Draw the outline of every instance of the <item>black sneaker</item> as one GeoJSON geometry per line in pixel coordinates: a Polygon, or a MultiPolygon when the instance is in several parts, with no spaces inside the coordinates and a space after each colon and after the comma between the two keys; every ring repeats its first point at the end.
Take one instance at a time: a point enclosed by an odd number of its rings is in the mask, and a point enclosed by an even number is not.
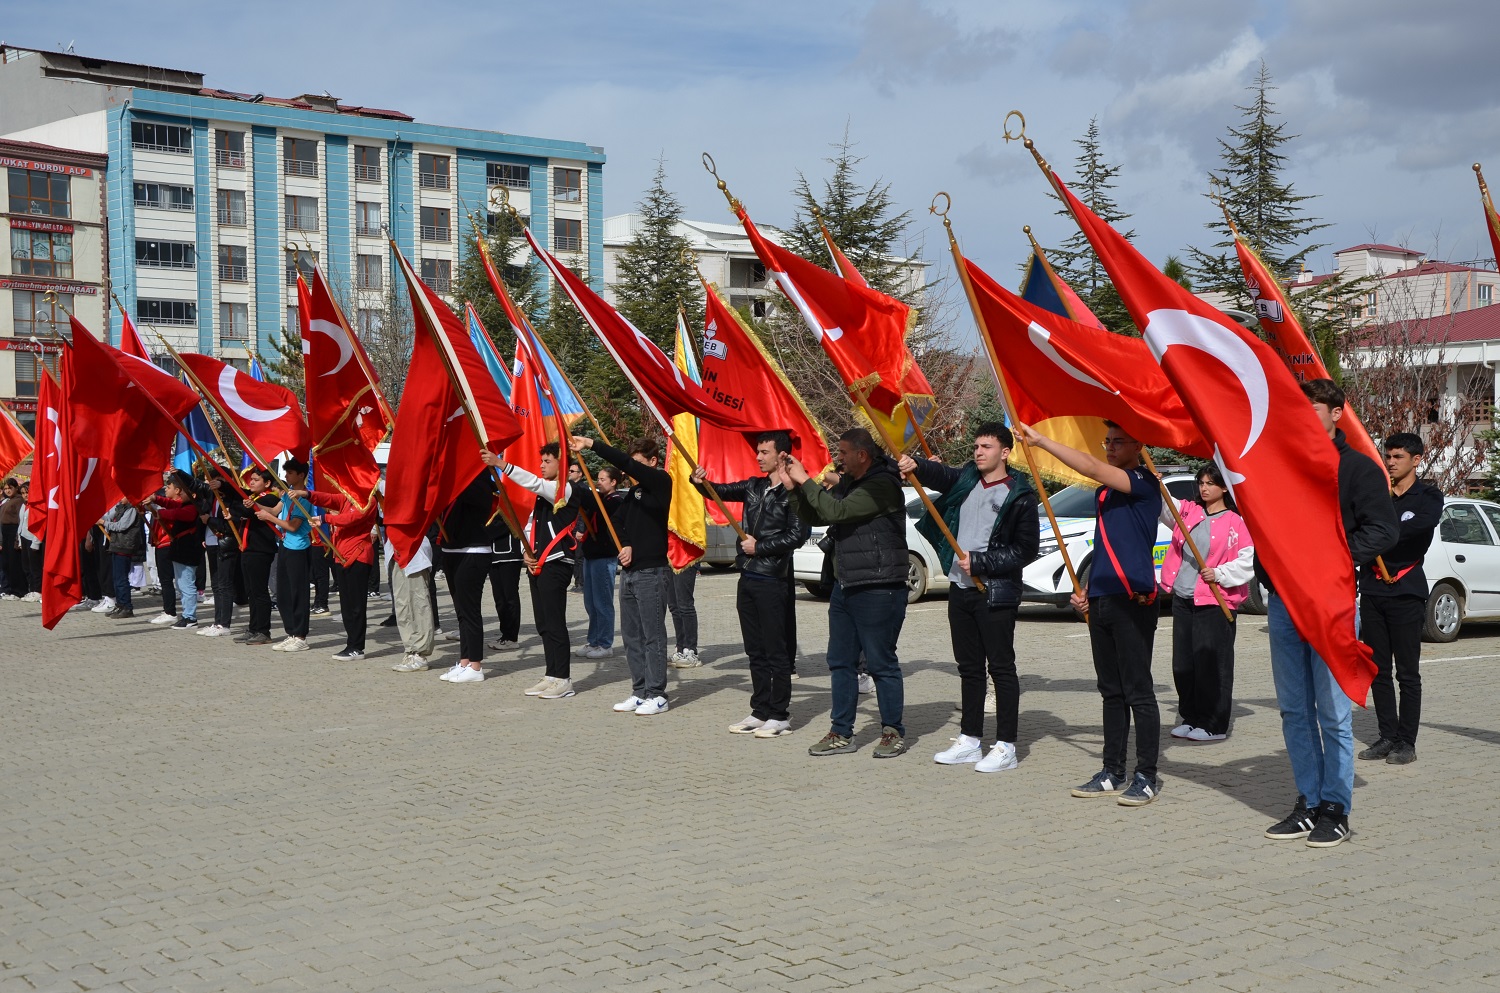
{"type": "Polygon", "coordinates": [[[394,614],[392,614],[381,621],[379,626],[384,627],[393,627],[397,625],[397,619],[394,614]]]}
{"type": "Polygon", "coordinates": [[[1410,764],[1416,760],[1416,752],[1413,744],[1398,741],[1392,748],[1386,758],[1387,764],[1400,765],[1410,764]]]}
{"type": "Polygon", "coordinates": [[[1135,773],[1129,786],[1118,796],[1117,801],[1118,805],[1133,806],[1144,806],[1154,801],[1160,795],[1160,779],[1149,778],[1140,772],[1135,773]]]}
{"type": "Polygon", "coordinates": [[[1362,760],[1375,760],[1386,759],[1397,745],[1394,741],[1381,737],[1366,749],[1358,753],[1358,758],[1362,760]]]}
{"type": "Polygon", "coordinates": [[[1263,833],[1266,838],[1274,840],[1296,840],[1308,837],[1316,824],[1316,814],[1306,806],[1305,798],[1299,794],[1292,812],[1285,818],[1269,828],[1263,833]]]}
{"type": "Polygon", "coordinates": [[[1125,786],[1122,779],[1116,777],[1107,770],[1101,770],[1088,782],[1071,790],[1072,797],[1091,798],[1106,796],[1118,796],[1124,792],[1125,786]]]}
{"type": "Polygon", "coordinates": [[[1307,847],[1328,848],[1334,847],[1345,841],[1351,834],[1344,805],[1326,801],[1318,807],[1316,824],[1308,836],[1306,842],[1307,847]]]}
{"type": "Polygon", "coordinates": [[[179,617],[171,627],[175,630],[196,629],[198,625],[195,618],[179,617]]]}

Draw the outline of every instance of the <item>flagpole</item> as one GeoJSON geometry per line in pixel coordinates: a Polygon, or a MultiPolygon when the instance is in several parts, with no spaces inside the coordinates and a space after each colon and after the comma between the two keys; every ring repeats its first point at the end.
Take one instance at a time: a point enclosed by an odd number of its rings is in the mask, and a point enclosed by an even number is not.
{"type": "MultiPolygon", "coordinates": [[[[1147,467],[1156,478],[1161,494],[1184,538],[1184,542],[1198,565],[1200,572],[1207,567],[1206,562],[1183,519],[1176,500],[1168,490],[1156,469],[1154,462],[1148,450],[1143,445],[1142,452],[1147,467]]],[[[1227,604],[1218,581],[1215,579],[1206,581],[1227,621],[1232,625],[1235,620],[1235,614],[1227,604]]]]}
{"type": "MultiPolygon", "coordinates": [[[[948,214],[952,199],[946,193],[938,193],[928,210],[941,217],[958,273],[992,367],[1005,410],[1012,423],[1019,424],[1020,420],[991,338],[963,257],[956,240],[948,214]],[[936,209],[937,195],[949,201],[941,212],[936,209]]],[[[1075,594],[1081,597],[1084,593],[1036,463],[1032,448],[1019,433],[1015,439],[1019,444],[1028,468],[1033,477],[1075,594]]]]}

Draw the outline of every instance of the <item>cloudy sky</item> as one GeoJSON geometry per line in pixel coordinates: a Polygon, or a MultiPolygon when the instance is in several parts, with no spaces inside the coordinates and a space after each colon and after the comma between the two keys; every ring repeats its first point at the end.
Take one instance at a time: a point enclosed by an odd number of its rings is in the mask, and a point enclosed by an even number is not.
{"type": "Polygon", "coordinates": [[[1205,174],[1262,58],[1275,77],[1277,105],[1295,134],[1288,176],[1330,223],[1316,267],[1330,268],[1332,250],[1368,240],[1390,241],[1455,261],[1489,255],[1471,162],[1485,161],[1500,186],[1500,60],[1495,59],[1495,0],[1049,0],[901,0],[743,3],[581,0],[569,3],[476,5],[451,0],[212,4],[160,0],[149,5],[76,0],[63,20],[48,4],[10,4],[3,30],[9,43],[48,48],[71,43],[83,54],[204,71],[211,86],[286,96],[325,89],[351,103],[392,107],[433,122],[583,140],[606,148],[606,213],[632,210],[659,156],[691,217],[726,221],[725,206],[698,161],[706,149],[755,217],[774,224],[788,219],[795,174],[826,175],[824,159],[847,125],[863,156],[862,177],[890,181],[897,201],[914,214],[914,244],[936,259],[945,245],[926,208],[936,190],[951,192],[955,225],[969,254],[1000,276],[1025,254],[1021,225],[1032,224],[1048,245],[1067,233],[1028,154],[999,136],[1006,111],[1021,108],[1040,149],[1057,164],[1071,163],[1075,140],[1097,115],[1109,158],[1124,167],[1117,195],[1152,260],[1206,241],[1205,174]]]}

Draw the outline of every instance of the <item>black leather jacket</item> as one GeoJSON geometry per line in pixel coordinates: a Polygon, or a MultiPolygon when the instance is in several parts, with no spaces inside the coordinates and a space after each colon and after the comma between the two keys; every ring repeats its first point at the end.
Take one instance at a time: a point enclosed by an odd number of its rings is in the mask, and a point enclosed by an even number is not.
{"type": "MultiPolygon", "coordinates": [[[[805,543],[812,527],[799,519],[789,493],[784,487],[772,483],[767,477],[761,476],[737,482],[716,484],[715,488],[724,501],[743,503],[741,526],[756,542],[755,555],[747,556],[741,549],[736,556],[736,565],[742,572],[780,578],[789,576],[793,551],[805,543]]],[[[707,496],[707,488],[700,485],[699,490],[707,496]]]]}

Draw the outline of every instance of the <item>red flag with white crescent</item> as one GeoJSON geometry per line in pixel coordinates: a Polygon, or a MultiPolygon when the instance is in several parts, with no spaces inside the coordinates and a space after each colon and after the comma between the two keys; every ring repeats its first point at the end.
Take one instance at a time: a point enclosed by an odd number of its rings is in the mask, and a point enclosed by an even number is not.
{"type": "Polygon", "coordinates": [[[144,345],[143,341],[128,314],[122,308],[120,312],[122,323],[119,350],[124,353],[151,362],[151,357],[144,345]]]}
{"type": "Polygon", "coordinates": [[[65,349],[59,356],[57,367],[60,383],[54,385],[47,376],[44,419],[50,423],[52,458],[43,485],[46,504],[46,539],[43,543],[43,570],[41,619],[45,629],[52,630],[65,613],[82,600],[80,549],[82,531],[79,520],[86,520],[89,527],[103,515],[104,509],[96,464],[90,464],[85,474],[80,474],[80,461],[74,449],[74,428],[67,399],[75,384],[71,350],[65,349]]]}
{"type": "Polygon", "coordinates": [[[35,447],[32,439],[14,418],[14,416],[4,403],[0,401],[0,478],[8,477],[11,471],[31,454],[35,447]]]}
{"type": "Polygon", "coordinates": [[[312,440],[295,394],[285,387],[268,381],[260,381],[216,359],[196,353],[182,353],[177,358],[194,384],[220,412],[252,459],[262,466],[286,450],[303,460],[308,457],[312,440]]]}

